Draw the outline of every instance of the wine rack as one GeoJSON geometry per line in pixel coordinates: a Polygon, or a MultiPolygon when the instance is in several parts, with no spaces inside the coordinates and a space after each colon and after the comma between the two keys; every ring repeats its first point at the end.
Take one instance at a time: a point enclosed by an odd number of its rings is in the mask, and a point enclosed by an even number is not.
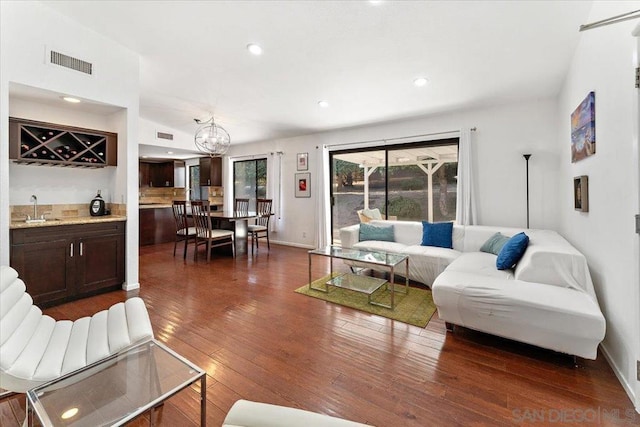
{"type": "Polygon", "coordinates": [[[16,163],[47,165],[57,165],[95,168],[116,165],[115,157],[116,153],[117,135],[112,133],[78,128],[73,128],[50,124],[10,118],[10,125],[11,157],[16,163]],[[19,150],[14,149],[19,144],[19,150]]]}

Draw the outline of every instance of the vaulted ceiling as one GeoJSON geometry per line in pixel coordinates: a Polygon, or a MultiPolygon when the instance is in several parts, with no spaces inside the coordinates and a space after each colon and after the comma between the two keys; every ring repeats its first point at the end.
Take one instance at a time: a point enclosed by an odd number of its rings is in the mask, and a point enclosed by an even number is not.
{"type": "Polygon", "coordinates": [[[578,40],[578,26],[584,24],[592,3],[583,1],[78,1],[48,1],[44,3],[138,53],[141,59],[140,116],[185,132],[195,132],[194,118],[206,119],[213,113],[217,123],[228,129],[234,143],[272,139],[502,103],[555,96],[559,90],[578,40]],[[262,47],[263,55],[253,55],[245,48],[252,42],[262,47]],[[426,77],[429,82],[420,88],[412,84],[417,77],[426,77]],[[330,106],[323,108],[317,104],[324,99],[330,106]]]}

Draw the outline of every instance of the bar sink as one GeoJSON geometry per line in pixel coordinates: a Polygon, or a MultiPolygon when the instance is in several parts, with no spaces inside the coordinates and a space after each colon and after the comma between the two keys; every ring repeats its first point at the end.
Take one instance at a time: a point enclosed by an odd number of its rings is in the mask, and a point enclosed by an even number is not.
{"type": "Polygon", "coordinates": [[[28,224],[33,223],[42,223],[46,222],[46,219],[27,219],[24,221],[28,224]]]}

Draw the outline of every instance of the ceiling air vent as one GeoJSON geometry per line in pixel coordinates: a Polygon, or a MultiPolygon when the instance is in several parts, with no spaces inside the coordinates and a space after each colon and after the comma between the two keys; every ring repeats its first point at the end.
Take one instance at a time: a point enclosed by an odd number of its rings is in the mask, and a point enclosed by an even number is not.
{"type": "Polygon", "coordinates": [[[74,70],[90,75],[94,74],[93,73],[93,64],[55,51],[51,50],[49,59],[50,63],[74,70]]]}
{"type": "Polygon", "coordinates": [[[173,134],[164,132],[159,132],[159,130],[156,134],[156,139],[173,140],[174,138],[173,134]]]}

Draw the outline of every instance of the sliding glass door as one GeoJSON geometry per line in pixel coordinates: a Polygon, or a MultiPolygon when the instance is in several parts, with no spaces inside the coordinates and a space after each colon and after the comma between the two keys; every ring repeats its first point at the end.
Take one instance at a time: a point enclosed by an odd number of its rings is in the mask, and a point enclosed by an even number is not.
{"type": "Polygon", "coordinates": [[[403,220],[454,221],[456,214],[456,184],[458,149],[458,138],[437,141],[387,146],[383,148],[373,148],[337,151],[330,153],[331,178],[332,234],[334,243],[339,243],[339,228],[360,222],[357,211],[365,209],[378,209],[383,218],[403,220]]]}
{"type": "Polygon", "coordinates": [[[233,198],[246,198],[250,199],[249,211],[256,211],[256,198],[266,198],[267,180],[267,159],[250,159],[252,160],[235,161],[233,164],[233,177],[234,181],[233,198]]]}

